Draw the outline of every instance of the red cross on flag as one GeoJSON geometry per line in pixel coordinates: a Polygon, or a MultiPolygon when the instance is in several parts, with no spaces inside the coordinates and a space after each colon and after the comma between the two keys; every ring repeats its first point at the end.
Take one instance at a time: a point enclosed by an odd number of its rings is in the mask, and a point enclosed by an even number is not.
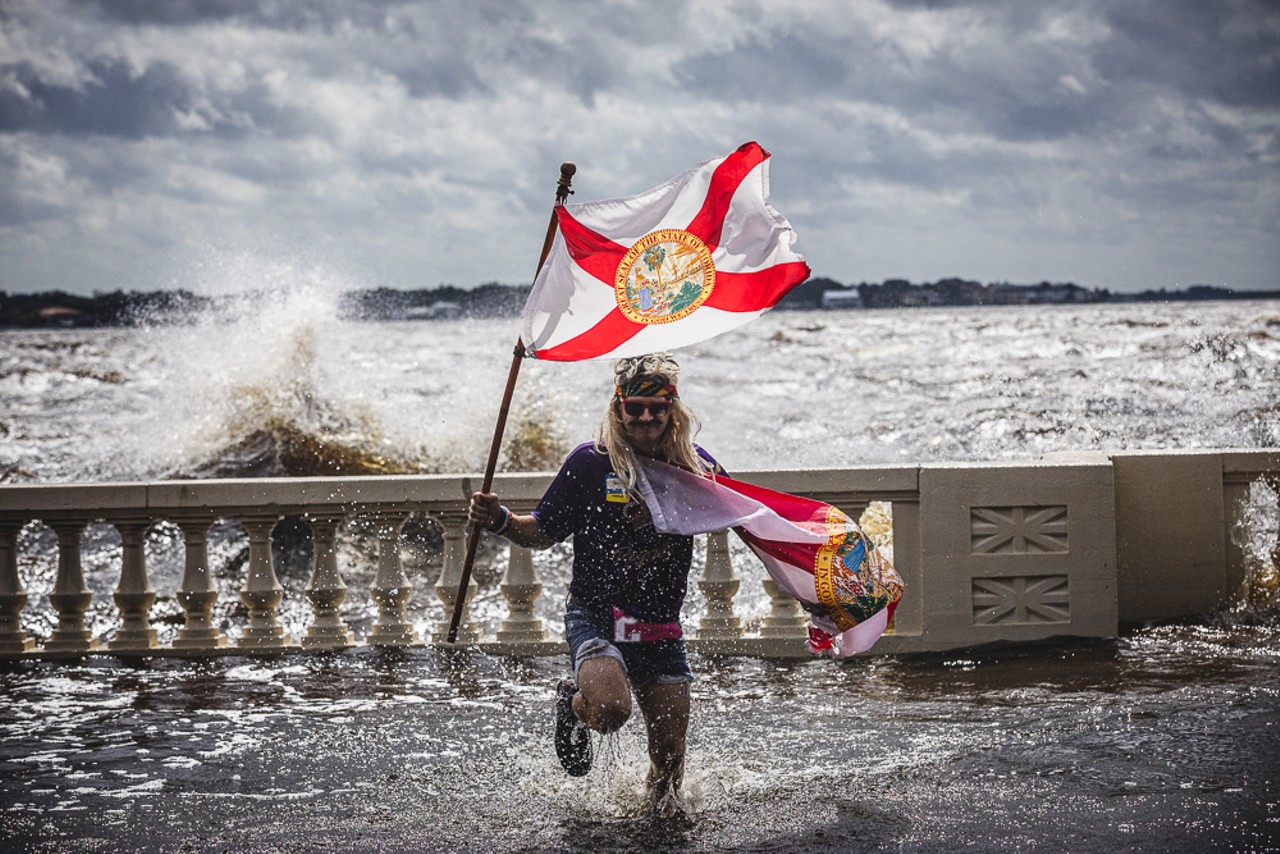
{"type": "Polygon", "coordinates": [[[769,205],[768,152],[751,141],[725,157],[705,162],[652,190],[627,198],[557,206],[557,231],[548,258],[535,281],[523,313],[522,342],[531,357],[561,361],[616,358],[672,349],[701,341],[739,326],[764,313],[810,274],[808,266],[791,248],[796,236],[788,221],[769,205]]]}
{"type": "Polygon", "coordinates": [[[705,476],[640,455],[637,489],[649,509],[656,530],[686,536],[733,528],[757,556],[776,584],[800,602],[810,616],[809,651],[842,658],[870,649],[885,631],[904,590],[903,580],[890,560],[848,515],[832,505],[764,488],[719,474],[705,476]]]}

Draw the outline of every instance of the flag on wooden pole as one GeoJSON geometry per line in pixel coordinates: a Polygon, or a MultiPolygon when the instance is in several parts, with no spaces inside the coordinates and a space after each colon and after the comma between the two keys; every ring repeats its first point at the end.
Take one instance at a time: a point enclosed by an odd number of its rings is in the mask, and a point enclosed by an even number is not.
{"type": "Polygon", "coordinates": [[[522,343],[531,357],[559,361],[616,358],[672,349],[701,341],[742,325],[766,311],[809,275],[807,263],[791,249],[796,236],[787,220],[769,205],[768,152],[753,141],[726,156],[700,164],[676,178],[637,196],[556,207],[557,228],[548,259],[536,278],[523,313],[522,343]]]}
{"type": "Polygon", "coordinates": [[[637,486],[659,532],[690,535],[734,528],[762,562],[775,582],[800,602],[811,617],[809,650],[841,658],[868,650],[886,629],[903,591],[904,583],[892,564],[852,519],[832,505],[750,484],[721,475],[705,476],[653,459],[641,457],[637,486]]]}

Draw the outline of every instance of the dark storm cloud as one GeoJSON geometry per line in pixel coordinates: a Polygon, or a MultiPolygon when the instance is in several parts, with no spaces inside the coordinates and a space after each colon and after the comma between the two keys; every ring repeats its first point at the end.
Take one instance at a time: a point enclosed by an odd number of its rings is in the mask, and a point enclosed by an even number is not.
{"type": "Polygon", "coordinates": [[[80,87],[66,86],[44,80],[30,63],[23,62],[2,69],[10,85],[0,90],[0,130],[69,133],[86,133],[135,138],[179,132],[176,116],[190,109],[195,94],[172,64],[165,62],[152,63],[140,74],[133,74],[122,61],[104,60],[86,62],[84,69],[91,81],[80,87]]]}
{"type": "Polygon", "coordinates": [[[255,0],[98,0],[79,4],[82,11],[92,10],[106,22],[117,22],[130,25],[151,25],[181,27],[213,22],[237,21],[244,24],[286,30],[303,31],[307,30],[330,31],[344,23],[353,23],[363,28],[376,27],[386,20],[389,12],[407,4],[382,2],[378,0],[309,0],[305,2],[266,2],[255,0]]]}
{"type": "Polygon", "coordinates": [[[562,45],[552,43],[544,39],[515,39],[503,56],[517,68],[525,69],[532,79],[555,79],[558,86],[575,95],[587,106],[594,106],[596,94],[613,88],[617,80],[610,68],[607,57],[602,54],[597,45],[589,43],[569,49],[562,45]]]}
{"type": "Polygon", "coordinates": [[[770,102],[800,92],[810,95],[842,89],[848,78],[848,46],[841,44],[823,44],[820,33],[804,34],[790,33],[766,40],[752,38],[726,52],[702,53],[678,63],[673,70],[679,85],[704,93],[734,101],[753,101],[770,102]]]}
{"type": "Polygon", "coordinates": [[[243,16],[257,16],[262,4],[253,0],[166,0],[159,2],[152,0],[99,0],[95,3],[87,2],[82,5],[83,10],[93,6],[105,20],[112,20],[134,25],[151,24],[176,26],[209,21],[214,21],[243,16]]]}
{"type": "Polygon", "coordinates": [[[977,48],[962,42],[943,43],[923,57],[906,56],[900,43],[864,32],[831,34],[816,26],[763,42],[752,41],[736,46],[732,53],[700,55],[677,67],[685,84],[731,96],[768,99],[787,93],[832,92],[897,105],[910,112],[959,116],[1013,139],[1043,139],[1128,126],[1140,104],[1159,92],[1178,99],[1202,98],[1230,105],[1273,107],[1280,105],[1280,36],[1275,5],[1252,2],[1203,3],[1198,0],[1098,4],[1096,21],[1110,30],[1076,45],[1069,41],[1046,45],[1043,38],[1063,11],[1085,9],[1081,4],[894,3],[901,8],[981,11],[990,42],[977,48]]]}
{"type": "Polygon", "coordinates": [[[473,93],[485,92],[487,88],[468,64],[460,62],[454,57],[416,59],[406,57],[399,61],[389,63],[388,68],[404,85],[411,96],[420,99],[436,95],[457,99],[473,93]]]}
{"type": "MultiPolygon", "coordinates": [[[[262,3],[255,0],[198,0],[158,3],[147,0],[104,0],[77,6],[77,15],[108,32],[115,23],[167,26],[178,40],[206,25],[228,24],[252,35],[254,41],[266,43],[273,37],[314,36],[317,40],[310,46],[302,40],[284,41],[284,59],[304,64],[314,76],[345,75],[354,64],[384,71],[400,80],[414,98],[440,95],[457,98],[486,89],[474,67],[507,46],[488,48],[471,39],[470,34],[498,24],[515,35],[529,16],[516,4],[489,2],[388,3],[345,0],[299,3],[262,3]]],[[[252,84],[242,91],[212,92],[165,62],[153,62],[138,72],[121,61],[86,60],[84,70],[92,79],[84,91],[43,81],[28,62],[0,66],[0,79],[32,88],[37,103],[17,103],[6,85],[4,110],[13,123],[25,120],[45,129],[101,131],[125,136],[176,129],[170,113],[187,108],[197,94],[212,94],[228,101],[226,113],[239,107],[268,127],[289,119],[287,110],[267,113],[252,84]],[[58,116],[62,111],[84,114],[69,118],[58,116]]],[[[513,50],[532,54],[531,66],[546,62],[547,55],[512,38],[513,50]]]]}
{"type": "Polygon", "coordinates": [[[1102,12],[1117,34],[1098,54],[1097,63],[1108,79],[1144,83],[1192,97],[1209,98],[1231,104],[1274,107],[1280,104],[1280,36],[1275,27],[1276,5],[1252,2],[1203,3],[1190,0],[1179,2],[1148,2],[1104,5],[1102,12]],[[1271,26],[1259,25],[1270,18],[1271,26]]]}
{"type": "MultiPolygon", "coordinates": [[[[698,54],[675,66],[676,79],[690,89],[733,100],[770,102],[794,97],[833,96],[895,105],[915,116],[928,116],[945,124],[978,126],[1008,138],[1024,140],[1054,138],[1095,129],[1098,109],[1107,107],[1064,90],[1061,81],[1080,59],[993,41],[990,52],[980,57],[947,46],[918,58],[906,54],[901,44],[868,32],[830,33],[815,25],[775,35],[750,39],[728,51],[698,54]]],[[[1043,23],[1020,6],[995,16],[1003,29],[1033,30],[1043,23]]],[[[907,4],[929,8],[963,4],[907,4]]]]}
{"type": "MultiPolygon", "coordinates": [[[[55,271],[68,260],[54,248],[72,234],[86,259],[127,246],[224,244],[277,240],[329,246],[392,281],[478,281],[527,277],[526,260],[493,235],[540,229],[560,160],[578,159],[581,197],[630,194],[753,137],[774,151],[774,200],[795,222],[815,268],[859,269],[859,278],[917,274],[1016,277],[1004,259],[1023,257],[1036,278],[1061,273],[1103,286],[1120,277],[1106,252],[1162,264],[1157,282],[1222,268],[1263,285],[1279,262],[1274,222],[1280,215],[1276,171],[1280,156],[1280,12],[1271,3],[1199,0],[906,2],[897,0],[524,2],[520,0],[98,0],[7,0],[0,5],[0,240],[9,288],[14,277],[89,278],[55,271]]],[[[114,266],[146,263],[121,255],[114,266]]]]}
{"type": "Polygon", "coordinates": [[[297,136],[320,129],[303,105],[280,104],[269,97],[260,81],[249,81],[244,87],[228,91],[212,88],[192,79],[173,63],[162,60],[150,62],[139,73],[118,59],[90,59],[80,66],[86,79],[73,86],[42,78],[28,62],[0,68],[0,97],[0,131],[24,131],[41,134],[99,135],[135,139],[150,137],[178,137],[202,134],[236,137],[267,127],[278,137],[297,136]]]}

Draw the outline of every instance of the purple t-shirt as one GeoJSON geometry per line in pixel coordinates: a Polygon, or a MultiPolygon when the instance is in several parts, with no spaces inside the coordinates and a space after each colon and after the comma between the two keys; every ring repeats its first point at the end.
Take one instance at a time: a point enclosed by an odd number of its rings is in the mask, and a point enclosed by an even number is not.
{"type": "MultiPolygon", "coordinates": [[[[545,534],[556,542],[574,536],[574,556],[570,592],[576,597],[605,610],[612,605],[637,618],[653,623],[677,620],[686,592],[692,557],[692,537],[660,533],[654,527],[647,505],[638,494],[626,491],[607,454],[596,450],[592,442],[578,446],[568,457],[533,513],[545,534]]],[[[720,472],[718,464],[705,450],[697,448],[699,454],[720,472]]]]}

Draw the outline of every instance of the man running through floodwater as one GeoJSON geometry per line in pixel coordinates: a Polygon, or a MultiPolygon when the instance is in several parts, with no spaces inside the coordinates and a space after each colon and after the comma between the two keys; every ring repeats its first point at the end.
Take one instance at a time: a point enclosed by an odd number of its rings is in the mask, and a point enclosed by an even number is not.
{"type": "Polygon", "coordinates": [[[469,520],[523,547],[545,548],[574,536],[574,556],[565,613],[565,631],[575,675],[557,685],[555,745],[561,763],[570,776],[586,775],[592,763],[590,730],[612,734],[630,718],[633,693],[646,725],[651,765],[647,780],[648,800],[655,809],[677,795],[682,781],[692,679],[679,620],[692,562],[692,536],[658,533],[646,505],[635,489],[639,456],[655,458],[701,473],[722,472],[715,460],[692,441],[700,423],[679,398],[676,385],[680,368],[668,353],[659,353],[617,361],[615,368],[615,389],[595,441],[578,446],[568,457],[534,511],[528,515],[512,514],[493,493],[475,493],[470,503],[469,520]]]}

